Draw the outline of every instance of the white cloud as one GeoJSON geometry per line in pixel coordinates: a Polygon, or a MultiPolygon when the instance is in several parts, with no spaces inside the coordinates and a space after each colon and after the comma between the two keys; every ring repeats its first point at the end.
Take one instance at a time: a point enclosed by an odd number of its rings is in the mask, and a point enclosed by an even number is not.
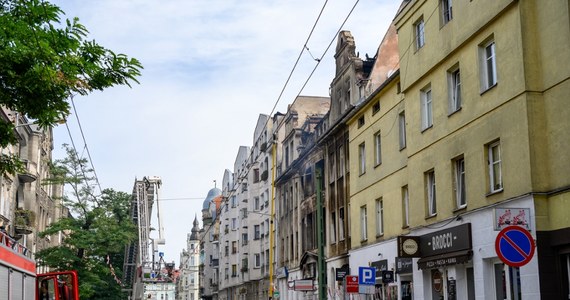
{"type": "MultiPolygon", "coordinates": [[[[58,0],[52,2],[61,7],[69,17],[77,16],[90,32],[90,38],[113,51],[138,58],[145,67],[140,85],[134,85],[132,89],[117,87],[74,100],[101,185],[130,193],[135,177],[161,176],[163,180],[162,198],[205,198],[215,179],[220,184],[225,168],[232,169],[239,145],[251,145],[258,114],[270,112],[323,5],[323,1],[207,0],[58,0]]],[[[362,0],[357,6],[344,28],[352,32],[361,58],[367,53],[373,56],[400,3],[392,0],[362,0]]],[[[166,261],[179,260],[179,252],[185,247],[186,233],[190,232],[195,213],[200,220],[202,200],[166,200],[162,207],[167,244],[164,249],[166,261]]],[[[320,57],[335,35],[354,3],[350,1],[329,1],[308,45],[312,56],[320,57]]],[[[336,39],[302,94],[326,96],[334,74],[334,58],[336,39]]],[[[315,65],[315,61],[305,52],[277,108],[284,113],[288,103],[292,102],[315,65]]],[[[55,129],[55,145],[70,141],[64,126],[55,129]]],[[[84,147],[75,120],[69,120],[78,149],[84,147]]]]}

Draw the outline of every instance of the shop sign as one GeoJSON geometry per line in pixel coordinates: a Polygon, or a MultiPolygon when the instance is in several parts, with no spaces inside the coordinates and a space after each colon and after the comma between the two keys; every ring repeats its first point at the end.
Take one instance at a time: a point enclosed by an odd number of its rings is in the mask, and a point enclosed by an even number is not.
{"type": "Polygon", "coordinates": [[[387,259],[385,259],[383,260],[375,261],[371,263],[370,262],[370,266],[375,268],[376,270],[376,274],[379,275],[381,274],[381,271],[384,271],[388,269],[388,263],[387,259]]]}
{"type": "Polygon", "coordinates": [[[471,224],[467,223],[454,227],[446,229],[420,236],[420,252],[422,257],[426,257],[458,251],[465,250],[470,250],[472,247],[471,228],[471,224]]]}
{"type": "Polygon", "coordinates": [[[432,279],[433,287],[435,291],[440,292],[442,291],[443,283],[443,281],[442,274],[438,271],[437,270],[432,273],[432,279]]]}
{"type": "Polygon", "coordinates": [[[346,281],[346,292],[349,293],[358,293],[359,291],[358,276],[352,276],[350,275],[345,277],[346,281]]]}
{"type": "Polygon", "coordinates": [[[530,225],[530,208],[494,208],[495,222],[495,230],[499,231],[508,226],[520,226],[526,228],[527,230],[531,230],[530,225]]]}
{"type": "Polygon", "coordinates": [[[418,236],[397,236],[398,254],[399,257],[421,257],[420,247],[419,249],[420,240],[418,236]]]}
{"type": "Polygon", "coordinates": [[[315,290],[315,288],[313,280],[295,280],[294,283],[294,290],[297,291],[311,291],[315,290]]]}
{"type": "Polygon", "coordinates": [[[343,281],[345,277],[350,273],[348,265],[344,265],[343,267],[335,269],[336,281],[343,281]]]}
{"type": "Polygon", "coordinates": [[[382,282],[385,284],[394,282],[394,272],[392,271],[382,271],[382,282]]]}
{"type": "Polygon", "coordinates": [[[456,280],[452,279],[449,280],[447,285],[448,289],[448,299],[451,300],[455,300],[456,298],[456,280]]]}
{"type": "Polygon", "coordinates": [[[401,274],[413,273],[413,265],[412,258],[400,257],[396,257],[396,273],[401,274]]]}
{"type": "Polygon", "coordinates": [[[462,251],[455,252],[439,255],[422,258],[418,261],[418,267],[421,269],[430,269],[437,268],[449,265],[452,265],[466,263],[471,259],[472,255],[472,250],[464,250],[462,251]]]}

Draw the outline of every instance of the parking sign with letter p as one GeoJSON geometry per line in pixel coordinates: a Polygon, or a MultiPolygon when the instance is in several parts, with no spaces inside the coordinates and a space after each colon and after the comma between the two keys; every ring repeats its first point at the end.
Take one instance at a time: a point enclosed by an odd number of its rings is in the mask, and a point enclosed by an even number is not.
{"type": "Polygon", "coordinates": [[[362,285],[374,285],[376,280],[376,268],[374,267],[359,267],[359,284],[362,285]]]}

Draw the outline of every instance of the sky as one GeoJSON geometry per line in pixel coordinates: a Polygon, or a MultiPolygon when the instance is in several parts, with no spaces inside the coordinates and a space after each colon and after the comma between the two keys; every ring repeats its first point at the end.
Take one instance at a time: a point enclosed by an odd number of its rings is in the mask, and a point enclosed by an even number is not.
{"type": "Polygon", "coordinates": [[[166,242],[160,249],[166,262],[175,262],[177,267],[195,216],[201,221],[202,202],[215,183],[220,187],[225,169],[232,170],[239,146],[252,146],[253,134],[259,115],[286,111],[297,95],[326,96],[335,72],[334,57],[338,29],[351,31],[361,58],[374,55],[401,1],[392,0],[331,1],[293,0],[51,0],[70,18],[77,17],[89,32],[89,38],[116,53],[122,53],[140,60],[144,67],[139,85],[115,87],[88,95],[74,97],[75,111],[65,124],[54,128],[54,160],[65,156],[61,145],[73,141],[79,153],[85,157],[88,150],[101,187],[132,193],[135,178],[141,179],[145,176],[159,176],[162,180],[160,207],[166,242]],[[288,84],[286,82],[324,5],[325,7],[288,84]],[[320,64],[313,58],[322,58],[320,64]]]}

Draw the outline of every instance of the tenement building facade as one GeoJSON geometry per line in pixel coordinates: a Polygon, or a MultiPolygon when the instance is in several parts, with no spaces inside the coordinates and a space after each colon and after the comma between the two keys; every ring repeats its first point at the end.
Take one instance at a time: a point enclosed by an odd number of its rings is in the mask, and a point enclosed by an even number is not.
{"type": "Polygon", "coordinates": [[[570,60],[570,5],[569,1],[455,0],[403,0],[373,58],[359,59],[351,33],[342,30],[337,39],[335,74],[331,74],[330,97],[297,97],[285,112],[262,118],[255,130],[253,146],[239,148],[233,172],[226,171],[220,221],[219,257],[220,276],[209,281],[219,285],[218,297],[225,299],[333,299],[448,299],[567,299],[570,294],[570,161],[567,150],[570,146],[570,69],[564,63],[570,60]],[[344,277],[358,274],[364,268],[374,268],[376,276],[361,295],[346,293],[344,277]],[[504,230],[525,231],[529,247],[520,247],[504,230]],[[522,264],[505,263],[505,255],[520,256],[522,264]],[[501,245],[512,242],[515,252],[505,254],[501,245]],[[268,174],[263,184],[255,181],[266,169],[268,174]],[[258,136],[267,143],[257,154],[258,136]]]}

